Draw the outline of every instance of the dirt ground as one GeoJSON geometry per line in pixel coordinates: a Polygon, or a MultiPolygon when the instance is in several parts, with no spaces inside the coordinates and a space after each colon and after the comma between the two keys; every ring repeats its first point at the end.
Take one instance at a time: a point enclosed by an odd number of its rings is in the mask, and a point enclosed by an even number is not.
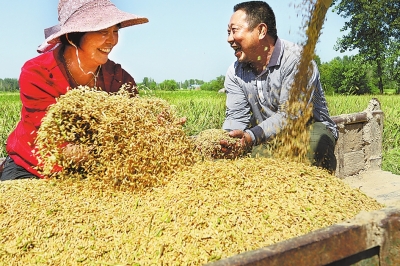
{"type": "Polygon", "coordinates": [[[347,177],[342,180],[349,185],[354,188],[358,188],[368,196],[375,199],[379,202],[388,206],[400,206],[400,176],[392,174],[392,173],[380,170],[374,171],[367,171],[354,176],[347,177]]]}

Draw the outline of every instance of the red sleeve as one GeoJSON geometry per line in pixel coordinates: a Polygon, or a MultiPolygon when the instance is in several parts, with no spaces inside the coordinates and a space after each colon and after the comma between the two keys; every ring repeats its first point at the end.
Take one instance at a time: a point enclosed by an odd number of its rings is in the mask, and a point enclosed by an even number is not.
{"type": "Polygon", "coordinates": [[[56,98],[66,93],[69,86],[68,82],[60,70],[55,59],[52,52],[48,52],[37,57],[25,63],[22,69],[19,80],[20,96],[22,104],[21,115],[21,119],[14,130],[7,139],[7,144],[6,148],[9,155],[16,163],[35,175],[41,177],[35,168],[38,162],[36,158],[33,154],[34,144],[38,128],[40,127],[41,121],[50,105],[56,102],[56,98]]]}

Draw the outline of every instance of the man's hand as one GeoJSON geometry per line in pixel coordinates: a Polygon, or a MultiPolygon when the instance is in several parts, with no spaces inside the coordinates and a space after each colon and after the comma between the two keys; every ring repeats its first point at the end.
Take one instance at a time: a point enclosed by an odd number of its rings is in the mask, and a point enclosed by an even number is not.
{"type": "Polygon", "coordinates": [[[75,163],[79,164],[84,162],[88,160],[89,154],[91,149],[87,147],[83,147],[82,145],[72,144],[68,144],[64,147],[63,152],[64,156],[69,159],[73,160],[75,163]]]}
{"type": "Polygon", "coordinates": [[[245,154],[247,152],[252,148],[252,139],[250,135],[242,130],[233,130],[229,132],[229,136],[238,140],[235,143],[231,144],[230,142],[226,140],[220,140],[221,150],[223,154],[223,158],[228,159],[233,159],[245,154]]]}

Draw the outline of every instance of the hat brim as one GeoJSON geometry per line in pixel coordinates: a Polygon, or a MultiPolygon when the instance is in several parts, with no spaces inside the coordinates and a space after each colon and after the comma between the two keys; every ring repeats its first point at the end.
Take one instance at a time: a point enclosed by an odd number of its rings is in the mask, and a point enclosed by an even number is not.
{"type": "Polygon", "coordinates": [[[55,28],[60,29],[49,36],[48,36],[44,42],[39,46],[38,51],[42,53],[50,50],[60,42],[60,36],[68,33],[77,32],[90,32],[105,29],[119,24],[122,28],[145,23],[149,21],[146,17],[139,16],[119,10],[116,6],[112,5],[108,6],[89,10],[72,15],[65,23],[65,24],[55,28]]]}

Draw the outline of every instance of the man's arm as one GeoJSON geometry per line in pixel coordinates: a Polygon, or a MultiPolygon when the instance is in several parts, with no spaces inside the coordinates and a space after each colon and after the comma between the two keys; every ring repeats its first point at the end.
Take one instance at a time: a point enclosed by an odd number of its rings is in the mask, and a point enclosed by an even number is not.
{"type": "Polygon", "coordinates": [[[224,84],[226,91],[226,107],[225,120],[222,127],[225,130],[229,131],[237,129],[243,130],[247,128],[250,124],[251,118],[251,110],[250,105],[248,102],[247,96],[244,90],[240,86],[239,82],[235,76],[235,68],[233,63],[229,68],[226,75],[224,84]]]}

